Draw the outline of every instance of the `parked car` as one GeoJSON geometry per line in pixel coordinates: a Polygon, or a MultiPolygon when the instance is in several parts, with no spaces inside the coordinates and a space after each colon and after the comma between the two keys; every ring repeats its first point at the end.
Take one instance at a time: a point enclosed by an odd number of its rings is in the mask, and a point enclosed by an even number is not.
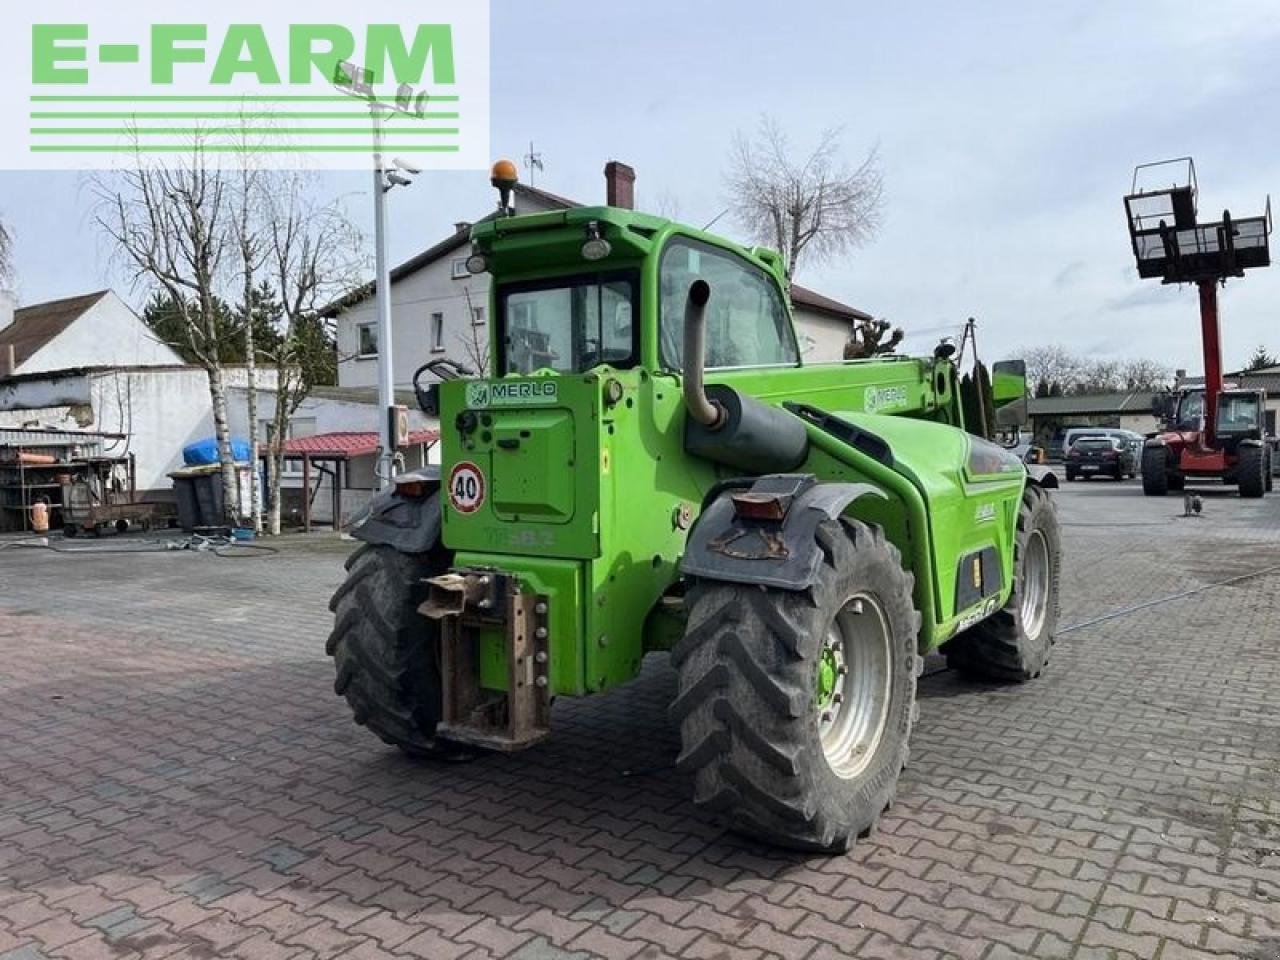
{"type": "Polygon", "coordinates": [[[1129,448],[1137,463],[1141,464],[1141,453],[1145,439],[1141,434],[1127,429],[1111,427],[1070,427],[1061,432],[1051,443],[1049,449],[1049,459],[1064,459],[1075,441],[1083,437],[1107,436],[1119,439],[1129,448]]]}
{"type": "Polygon", "coordinates": [[[1128,443],[1120,437],[1096,435],[1085,435],[1077,438],[1067,450],[1065,465],[1066,477],[1068,481],[1095,476],[1109,476],[1118,481],[1136,476],[1139,461],[1128,443]]]}

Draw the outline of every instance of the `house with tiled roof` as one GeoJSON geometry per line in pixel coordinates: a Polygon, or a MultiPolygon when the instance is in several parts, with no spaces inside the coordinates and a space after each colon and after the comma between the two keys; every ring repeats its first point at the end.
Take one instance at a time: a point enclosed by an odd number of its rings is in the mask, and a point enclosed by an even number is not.
{"type": "Polygon", "coordinates": [[[92,293],[18,307],[10,293],[0,291],[0,378],[90,366],[153,366],[181,364],[182,360],[170,347],[155,338],[143,322],[124,301],[111,290],[100,290],[92,293]]]}

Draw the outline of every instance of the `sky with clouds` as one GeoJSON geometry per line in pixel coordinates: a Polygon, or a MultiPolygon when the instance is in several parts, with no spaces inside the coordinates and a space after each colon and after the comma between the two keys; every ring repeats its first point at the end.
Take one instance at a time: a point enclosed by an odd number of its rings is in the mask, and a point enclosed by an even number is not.
{"type": "MultiPolygon", "coordinates": [[[[978,318],[982,352],[990,359],[1037,343],[1062,343],[1080,352],[1110,357],[1148,356],[1190,370],[1200,368],[1195,292],[1136,279],[1121,206],[1135,163],[1190,154],[1197,160],[1203,217],[1228,207],[1237,217],[1261,213],[1268,193],[1280,190],[1280,74],[1275,65],[1280,16],[1274,0],[1088,2],[864,3],[857,0],[779,3],[649,0],[642,4],[605,4],[584,0],[492,1],[492,151],[519,158],[533,139],[546,164],[537,185],[582,201],[603,202],[602,164],[615,157],[636,167],[639,205],[677,207],[680,218],[700,227],[728,205],[722,178],[731,138],[767,113],[777,118],[799,150],[812,145],[824,127],[841,127],[850,164],[878,146],[886,181],[885,225],[874,243],[834,263],[800,268],[799,282],[906,327],[909,349],[924,350],[970,315],[978,318]]],[[[76,174],[0,173],[0,214],[16,233],[19,294],[27,304],[110,285],[129,293],[92,226],[90,193],[76,174]]],[[[486,175],[479,173],[430,173],[391,197],[392,261],[400,262],[446,235],[454,221],[482,216],[494,203],[486,175]]],[[[1237,367],[1260,342],[1280,353],[1280,269],[1256,271],[1227,285],[1221,302],[1226,363],[1237,367]]],[[[326,175],[325,188],[345,197],[354,220],[369,228],[371,216],[367,175],[326,175]]]]}

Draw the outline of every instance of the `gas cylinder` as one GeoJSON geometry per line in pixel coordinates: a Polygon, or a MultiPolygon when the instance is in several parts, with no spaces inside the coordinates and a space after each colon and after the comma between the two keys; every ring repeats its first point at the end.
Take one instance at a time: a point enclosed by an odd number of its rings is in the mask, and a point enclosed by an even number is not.
{"type": "Polygon", "coordinates": [[[32,520],[32,527],[34,532],[41,533],[48,532],[49,528],[49,507],[47,501],[41,500],[31,506],[32,520]]]}

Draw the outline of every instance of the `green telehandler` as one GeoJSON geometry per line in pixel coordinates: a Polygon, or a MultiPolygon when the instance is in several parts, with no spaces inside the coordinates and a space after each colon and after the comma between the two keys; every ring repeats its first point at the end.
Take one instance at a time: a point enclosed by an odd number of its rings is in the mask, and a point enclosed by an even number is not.
{"type": "Polygon", "coordinates": [[[355,534],[363,542],[331,604],[337,621],[327,647],[355,721],[413,756],[441,756],[525,749],[549,736],[554,698],[599,693],[636,678],[646,653],[669,650],[679,692],[669,711],[683,742],[677,765],[692,775],[695,801],[737,830],[781,846],[838,853],[869,831],[892,800],[907,757],[923,655],[940,648],[953,666],[971,675],[1016,683],[1037,677],[1048,661],[1058,616],[1059,526],[1046,489],[1057,485],[1052,473],[1026,465],[965,421],[1025,405],[1025,376],[1017,364],[996,364],[991,377],[959,378],[947,344],[928,358],[884,357],[811,366],[800,359],[781,257],[639,212],[600,206],[514,217],[508,206],[515,168],[495,166],[500,214],[473,227],[469,270],[491,274],[491,375],[479,379],[450,361],[436,361],[418,400],[442,422],[442,465],[403,475],[375,499],[355,534]]]}

